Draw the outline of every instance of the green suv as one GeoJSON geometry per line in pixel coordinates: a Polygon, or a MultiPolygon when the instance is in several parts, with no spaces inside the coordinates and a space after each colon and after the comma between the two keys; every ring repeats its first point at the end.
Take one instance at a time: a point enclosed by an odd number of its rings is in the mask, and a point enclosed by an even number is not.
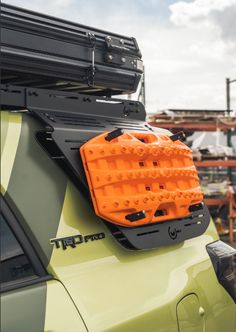
{"type": "Polygon", "coordinates": [[[205,205],[190,150],[183,142],[184,134],[153,128],[145,122],[146,112],[141,102],[114,98],[115,94],[136,92],[142,73],[141,54],[135,39],[110,33],[3,4],[1,8],[1,207],[1,332],[37,332],[41,331],[74,332],[236,332],[236,250],[220,241],[205,205]]]}

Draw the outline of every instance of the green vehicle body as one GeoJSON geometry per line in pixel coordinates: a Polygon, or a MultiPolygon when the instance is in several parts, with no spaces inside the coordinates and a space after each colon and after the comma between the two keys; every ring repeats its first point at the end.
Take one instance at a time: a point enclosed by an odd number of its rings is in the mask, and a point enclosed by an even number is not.
{"type": "Polygon", "coordinates": [[[55,162],[51,160],[35,139],[35,131],[41,129],[41,123],[27,112],[5,112],[1,113],[1,192],[4,198],[15,214],[21,226],[31,241],[48,273],[52,276],[49,280],[4,292],[1,296],[1,331],[86,331],[97,332],[101,331],[120,332],[236,332],[236,306],[232,298],[218,282],[214,269],[205,246],[219,239],[212,221],[205,233],[200,236],[175,245],[144,251],[130,251],[120,246],[113,238],[108,230],[95,214],[88,202],[55,162]],[[65,250],[56,247],[50,240],[69,236],[93,234],[104,232],[106,237],[98,241],[90,241],[65,250]]]}

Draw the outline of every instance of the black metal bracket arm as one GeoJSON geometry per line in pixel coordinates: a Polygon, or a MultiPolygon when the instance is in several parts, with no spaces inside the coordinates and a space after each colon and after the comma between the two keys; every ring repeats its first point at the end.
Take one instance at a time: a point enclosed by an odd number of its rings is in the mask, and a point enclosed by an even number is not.
{"type": "MultiPolygon", "coordinates": [[[[103,121],[104,117],[117,118],[126,123],[125,127],[130,128],[130,119],[141,122],[144,129],[152,130],[152,127],[147,124],[143,125],[146,117],[146,113],[143,104],[137,101],[133,101],[122,99],[97,96],[54,90],[40,89],[21,86],[17,86],[5,84],[0,84],[1,109],[27,109],[55,111],[62,112],[88,115],[88,114],[94,118],[99,118],[103,121]]],[[[111,126],[111,130],[117,128],[111,126]]],[[[138,124],[135,121],[133,125],[138,124]]]]}
{"type": "Polygon", "coordinates": [[[74,182],[79,183],[87,194],[87,184],[79,154],[80,146],[90,139],[106,131],[111,132],[120,128],[124,130],[145,131],[152,131],[152,128],[144,122],[146,115],[144,107],[140,102],[110,98],[84,95],[80,94],[50,90],[38,89],[1,85],[1,99],[2,109],[27,109],[45,124],[45,130],[36,133],[37,140],[50,156],[54,160],[64,169],[74,182]]]}

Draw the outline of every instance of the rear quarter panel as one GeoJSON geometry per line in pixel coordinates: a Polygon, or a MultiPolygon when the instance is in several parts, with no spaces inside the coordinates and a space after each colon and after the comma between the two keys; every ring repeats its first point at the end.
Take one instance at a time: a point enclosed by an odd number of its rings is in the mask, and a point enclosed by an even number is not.
{"type": "Polygon", "coordinates": [[[58,231],[57,237],[102,232],[106,233],[106,238],[102,240],[80,244],[75,248],[69,248],[65,250],[54,248],[49,266],[53,273],[60,278],[72,296],[87,324],[90,331],[178,331],[176,316],[176,305],[185,295],[193,293],[197,294],[200,304],[205,309],[205,326],[207,332],[220,332],[227,327],[227,331],[231,332],[235,331],[236,323],[236,308],[231,298],[219,284],[217,280],[210,260],[205,248],[207,244],[217,239],[215,228],[212,222],[205,234],[197,238],[186,241],[180,244],[142,252],[129,251],[121,247],[111,236],[104,225],[94,215],[87,202],[72,184],[68,184],[58,231]]]}
{"type": "Polygon", "coordinates": [[[179,301],[188,294],[197,293],[200,304],[205,310],[205,332],[236,332],[236,308],[231,298],[217,281],[211,262],[205,248],[207,244],[219,239],[214,226],[211,222],[206,232],[201,236],[176,245],[140,252],[127,250],[120,246],[112,237],[104,223],[96,217],[91,206],[78,189],[71,183],[63,172],[46,154],[35,140],[35,131],[42,128],[40,123],[27,114],[9,114],[8,118],[4,118],[4,131],[3,162],[2,167],[6,167],[10,156],[10,168],[6,182],[2,186],[2,191],[7,201],[14,209],[21,223],[37,249],[42,260],[50,273],[57,279],[61,281],[69,293],[86,324],[89,331],[128,331],[141,332],[145,331],[172,332],[178,331],[176,308],[179,301]],[[69,247],[65,250],[50,243],[50,239],[81,234],[86,235],[104,231],[105,238],[98,241],[91,241],[79,245],[74,248],[69,247]],[[13,150],[4,149],[11,144],[15,145],[13,150]],[[17,129],[18,136],[14,138],[14,133],[17,129]]]}

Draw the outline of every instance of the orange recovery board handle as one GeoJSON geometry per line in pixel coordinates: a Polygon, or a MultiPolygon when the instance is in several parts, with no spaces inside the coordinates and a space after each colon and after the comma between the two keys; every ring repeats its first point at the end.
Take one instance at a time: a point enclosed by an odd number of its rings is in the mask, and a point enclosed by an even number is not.
{"type": "Polygon", "coordinates": [[[131,227],[183,218],[191,214],[195,207],[202,203],[203,197],[196,169],[193,162],[191,149],[179,140],[181,136],[175,135],[171,136],[152,133],[123,132],[120,128],[112,132],[107,132],[93,138],[84,144],[80,149],[81,156],[95,211],[98,216],[109,222],[122,226],[131,227]]]}

